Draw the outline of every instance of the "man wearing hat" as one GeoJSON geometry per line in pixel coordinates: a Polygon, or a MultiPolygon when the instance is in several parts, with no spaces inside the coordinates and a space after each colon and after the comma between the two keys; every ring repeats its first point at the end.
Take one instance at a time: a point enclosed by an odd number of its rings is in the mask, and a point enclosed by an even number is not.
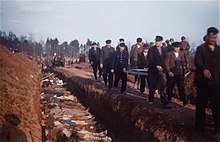
{"type": "MultiPolygon", "coordinates": [[[[132,44],[130,55],[130,60],[131,68],[135,69],[137,68],[137,64],[138,54],[142,52],[143,50],[143,45],[142,38],[137,38],[136,42],[137,40],[137,43],[133,45],[132,44]]],[[[134,80],[135,86],[136,84],[139,89],[139,81],[140,81],[137,74],[136,76],[135,74],[135,82],[134,80]]]]}
{"type": "Polygon", "coordinates": [[[127,86],[127,73],[123,72],[127,70],[128,64],[128,57],[129,59],[128,53],[125,48],[126,47],[124,43],[120,43],[119,46],[119,50],[116,50],[112,59],[111,69],[113,73],[114,70],[115,76],[114,87],[118,87],[118,83],[120,79],[122,80],[121,91],[122,95],[125,91],[127,86]]]}
{"type": "Polygon", "coordinates": [[[166,48],[162,47],[163,36],[156,36],[155,42],[155,46],[151,47],[149,50],[148,58],[149,60],[149,72],[148,70],[149,76],[150,85],[149,90],[149,98],[148,100],[149,104],[153,104],[154,100],[154,96],[155,90],[159,89],[158,90],[158,92],[160,95],[161,101],[164,108],[170,108],[167,97],[165,92],[166,80],[166,76],[165,59],[167,52],[166,53],[166,48]]]}
{"type": "Polygon", "coordinates": [[[188,42],[189,41],[187,41],[185,36],[182,36],[181,39],[181,45],[180,49],[184,54],[185,58],[187,59],[187,64],[189,61],[189,54],[190,46],[188,42]]]}
{"type": "MultiPolygon", "coordinates": [[[[142,52],[138,54],[138,58],[137,63],[138,65],[138,69],[148,69],[149,64],[148,59],[148,51],[150,47],[150,45],[144,44],[143,46],[143,50],[142,52]]],[[[143,93],[144,93],[145,90],[146,80],[149,88],[149,80],[148,76],[144,76],[142,75],[140,76],[141,80],[140,87],[140,92],[143,93]]]]}
{"type": "Polygon", "coordinates": [[[197,100],[196,105],[196,128],[203,131],[205,130],[206,119],[205,118],[206,113],[205,112],[208,100],[210,102],[214,124],[214,134],[218,137],[220,138],[220,47],[216,44],[217,40],[219,31],[215,27],[211,27],[207,29],[206,42],[197,47],[195,57],[195,64],[196,68],[195,81],[197,94],[196,99],[197,100]]]}
{"type": "Polygon", "coordinates": [[[184,78],[184,67],[185,67],[187,63],[185,58],[182,52],[180,52],[180,48],[181,44],[180,42],[174,42],[172,45],[173,51],[169,52],[166,57],[165,62],[166,69],[168,74],[167,77],[167,87],[166,92],[168,96],[168,100],[171,101],[173,94],[173,90],[176,83],[178,88],[180,99],[183,103],[184,106],[188,103],[186,93],[185,95],[184,78]]]}
{"type": "Polygon", "coordinates": [[[94,41],[91,46],[91,49],[89,51],[89,59],[90,63],[92,66],[95,79],[97,80],[97,70],[99,70],[99,79],[101,78],[102,72],[100,65],[100,59],[101,49],[97,47],[97,45],[94,41]]]}
{"type": "MultiPolygon", "coordinates": [[[[125,43],[125,40],[122,38],[120,38],[119,41],[119,43],[117,47],[116,46],[116,50],[120,50],[119,44],[120,46],[121,43],[125,43]]],[[[126,44],[125,47],[125,49],[128,53],[128,48],[126,44]]]]}
{"type": "Polygon", "coordinates": [[[170,44],[172,44],[170,40],[167,39],[165,42],[166,42],[166,46],[167,52],[168,53],[172,51],[173,51],[172,45],[170,44]]]}
{"type": "Polygon", "coordinates": [[[107,81],[109,86],[109,89],[112,89],[113,79],[113,72],[111,70],[111,64],[112,60],[111,60],[113,56],[114,51],[115,51],[114,47],[111,46],[111,40],[106,40],[106,46],[103,46],[101,50],[100,61],[100,67],[103,68],[103,77],[105,85],[107,86],[107,81]]]}

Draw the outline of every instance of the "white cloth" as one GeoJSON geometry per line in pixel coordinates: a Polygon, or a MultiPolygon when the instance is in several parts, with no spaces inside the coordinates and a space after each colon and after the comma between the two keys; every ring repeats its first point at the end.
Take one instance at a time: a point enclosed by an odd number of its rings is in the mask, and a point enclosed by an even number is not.
{"type": "Polygon", "coordinates": [[[179,56],[179,52],[174,52],[174,53],[177,59],[179,56]]]}

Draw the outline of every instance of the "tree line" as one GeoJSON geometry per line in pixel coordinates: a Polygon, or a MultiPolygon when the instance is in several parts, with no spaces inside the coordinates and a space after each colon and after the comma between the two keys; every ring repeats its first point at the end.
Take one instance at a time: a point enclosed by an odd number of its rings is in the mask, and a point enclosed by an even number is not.
{"type": "Polygon", "coordinates": [[[65,41],[61,43],[59,42],[58,38],[50,38],[48,37],[45,43],[42,39],[39,41],[35,41],[34,38],[34,34],[30,33],[29,36],[24,36],[22,35],[18,37],[17,35],[10,31],[7,35],[4,31],[0,31],[0,44],[1,44],[6,47],[15,52],[21,52],[28,55],[35,57],[53,56],[55,52],[58,55],[73,58],[78,58],[81,53],[87,53],[92,43],[93,42],[89,39],[86,40],[88,41],[84,44],[80,44],[78,40],[77,39],[73,39],[73,40],[69,42],[65,41]]]}

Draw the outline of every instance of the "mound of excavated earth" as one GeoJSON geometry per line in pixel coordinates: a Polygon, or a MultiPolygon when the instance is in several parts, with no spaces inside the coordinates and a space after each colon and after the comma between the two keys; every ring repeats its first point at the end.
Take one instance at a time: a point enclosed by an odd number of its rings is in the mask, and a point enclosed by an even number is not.
{"type": "Polygon", "coordinates": [[[28,58],[27,56],[20,53],[16,53],[14,54],[4,47],[0,45],[0,141],[21,142],[31,141],[40,142],[41,140],[41,121],[40,98],[40,86],[41,72],[40,68],[36,62],[28,58]]]}

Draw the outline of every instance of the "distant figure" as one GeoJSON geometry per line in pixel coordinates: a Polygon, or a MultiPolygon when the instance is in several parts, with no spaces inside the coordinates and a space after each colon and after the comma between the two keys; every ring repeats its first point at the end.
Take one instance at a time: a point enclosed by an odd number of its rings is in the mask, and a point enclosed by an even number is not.
{"type": "Polygon", "coordinates": [[[100,67],[103,68],[103,77],[105,85],[107,86],[107,81],[108,83],[109,90],[110,89],[112,89],[113,79],[113,73],[111,69],[111,65],[113,54],[115,50],[115,48],[111,46],[111,40],[106,40],[106,46],[103,46],[101,50],[100,61],[100,67]]]}
{"type": "Polygon", "coordinates": [[[97,80],[98,79],[97,76],[97,70],[99,70],[99,79],[100,79],[102,74],[102,70],[100,66],[100,61],[101,49],[97,47],[97,45],[94,41],[91,46],[91,49],[89,51],[89,61],[92,66],[95,79],[97,80]]]}
{"type": "Polygon", "coordinates": [[[128,55],[128,50],[127,52],[126,47],[124,43],[120,43],[119,46],[119,50],[116,50],[114,54],[112,59],[112,63],[111,67],[112,73],[114,70],[115,76],[114,87],[118,88],[118,84],[120,79],[122,80],[121,91],[122,94],[125,93],[127,85],[127,73],[123,72],[127,70],[128,66],[128,60],[129,56],[128,55]]]}
{"type": "Polygon", "coordinates": [[[196,128],[200,130],[205,130],[205,109],[207,105],[208,101],[210,101],[211,105],[212,114],[214,122],[214,133],[218,136],[220,137],[220,48],[216,43],[219,31],[215,28],[214,27],[210,27],[207,31],[206,42],[202,44],[198,47],[197,48],[195,56],[195,61],[196,71],[195,80],[197,92],[196,113],[196,128]]]}
{"type": "Polygon", "coordinates": [[[82,63],[80,62],[85,62],[86,61],[85,57],[86,59],[85,54],[86,53],[81,53],[79,57],[79,62],[82,63]]]}
{"type": "Polygon", "coordinates": [[[187,41],[185,36],[182,36],[181,39],[181,45],[180,49],[184,54],[184,55],[188,62],[189,62],[189,54],[190,46],[188,42],[189,41],[187,41]]]}
{"type": "MultiPolygon", "coordinates": [[[[116,50],[120,50],[119,44],[120,46],[121,43],[125,43],[125,40],[122,38],[120,38],[119,41],[119,43],[117,47],[116,46],[116,50]]],[[[126,44],[125,47],[125,49],[128,53],[128,48],[126,44]]]]}
{"type": "Polygon", "coordinates": [[[173,90],[176,83],[178,88],[180,99],[183,103],[183,107],[184,106],[189,103],[188,102],[187,97],[185,93],[184,80],[184,74],[185,76],[184,67],[187,65],[186,60],[182,52],[180,52],[180,48],[181,44],[180,42],[174,42],[172,45],[172,46],[174,49],[174,50],[168,53],[165,60],[165,64],[168,75],[167,78],[167,88],[166,90],[168,97],[170,103],[173,96],[173,90]]]}
{"type": "Polygon", "coordinates": [[[166,48],[167,44],[166,46],[166,42],[162,42],[162,46],[166,48]]]}
{"type": "MultiPolygon", "coordinates": [[[[150,45],[144,44],[143,46],[143,50],[140,54],[139,52],[138,59],[137,63],[138,61],[138,69],[148,69],[149,64],[148,59],[148,52],[150,48],[150,45]]],[[[142,75],[140,76],[141,80],[140,87],[140,92],[143,93],[144,93],[146,85],[147,82],[149,88],[149,77],[147,76],[142,75]]]]}
{"type": "MultiPolygon", "coordinates": [[[[138,66],[137,65],[138,54],[142,52],[143,51],[143,47],[142,38],[137,38],[136,42],[137,40],[137,43],[133,45],[132,44],[130,55],[130,60],[131,68],[133,69],[137,69],[138,66]]],[[[137,88],[139,89],[139,86],[140,78],[138,78],[138,75],[135,75],[135,79],[134,82],[137,88]]]]}
{"type": "Polygon", "coordinates": [[[165,43],[166,41],[166,48],[168,54],[170,52],[173,51],[173,49],[171,45],[172,44],[170,40],[166,40],[165,43]]]}
{"type": "Polygon", "coordinates": [[[154,95],[156,89],[157,91],[157,88],[160,95],[161,101],[164,108],[171,108],[169,107],[167,97],[165,91],[166,81],[166,77],[165,58],[167,53],[165,48],[163,47],[162,46],[163,37],[161,36],[156,36],[155,43],[156,45],[150,48],[149,51],[148,55],[149,63],[149,72],[148,70],[149,76],[150,85],[149,90],[149,98],[148,100],[149,104],[153,104],[154,100],[154,95]]]}
{"type": "Polygon", "coordinates": [[[53,66],[58,66],[58,57],[56,53],[54,53],[53,57],[53,61],[52,62],[53,66]]]}
{"type": "Polygon", "coordinates": [[[154,42],[150,42],[150,47],[153,47],[154,46],[154,42]]]}
{"type": "Polygon", "coordinates": [[[174,39],[172,38],[170,38],[170,42],[171,46],[173,42],[174,44],[174,39]]]}

